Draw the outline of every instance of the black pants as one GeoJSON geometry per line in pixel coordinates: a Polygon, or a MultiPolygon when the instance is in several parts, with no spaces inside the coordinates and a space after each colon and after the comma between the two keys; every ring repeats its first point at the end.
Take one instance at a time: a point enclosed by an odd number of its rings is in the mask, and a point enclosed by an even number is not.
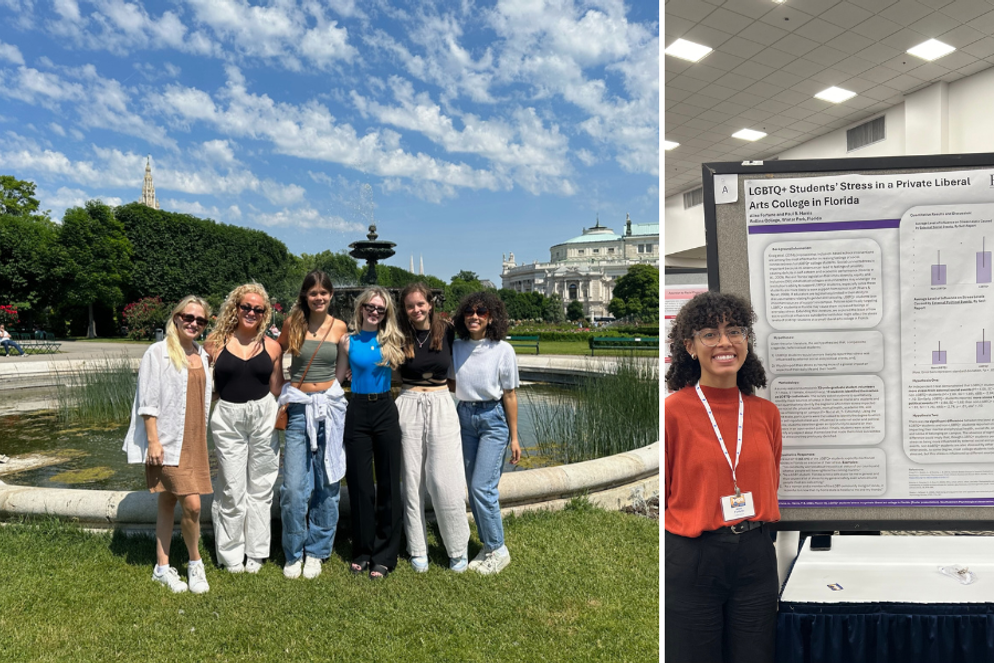
{"type": "Polygon", "coordinates": [[[770,663],[774,661],[778,593],[779,587],[775,548],[764,527],[740,534],[706,532],[696,539],[665,532],[665,660],[672,663],[770,663]]]}
{"type": "Polygon", "coordinates": [[[347,466],[346,475],[350,507],[354,562],[385,566],[391,571],[396,567],[403,529],[403,507],[400,487],[401,469],[401,433],[397,408],[389,394],[379,396],[376,401],[363,394],[353,394],[348,407],[345,424],[344,439],[347,466]]]}

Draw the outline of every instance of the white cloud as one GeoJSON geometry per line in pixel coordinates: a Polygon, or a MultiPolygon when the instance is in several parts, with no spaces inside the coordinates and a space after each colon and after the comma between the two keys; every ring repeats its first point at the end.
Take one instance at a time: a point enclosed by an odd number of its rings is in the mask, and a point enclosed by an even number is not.
{"type": "Polygon", "coordinates": [[[23,56],[17,46],[0,41],[0,60],[4,60],[21,65],[25,64],[23,56]]]}
{"type": "Polygon", "coordinates": [[[285,205],[294,204],[302,201],[306,194],[306,190],[302,187],[295,184],[284,184],[278,183],[272,180],[265,180],[260,186],[262,195],[268,200],[275,205],[285,205]]]}
{"type": "Polygon", "coordinates": [[[60,136],[65,137],[66,133],[63,127],[59,124],[52,122],[54,123],[49,123],[48,128],[53,132],[60,136]]]}
{"type": "Polygon", "coordinates": [[[285,208],[277,213],[257,213],[252,216],[252,220],[261,225],[269,227],[285,227],[307,229],[313,228],[331,230],[341,232],[361,232],[365,228],[360,224],[347,221],[339,216],[324,216],[318,211],[308,207],[291,210],[285,208]]]}
{"type": "Polygon", "coordinates": [[[597,163],[597,159],[594,154],[589,151],[585,149],[580,149],[574,152],[575,155],[584,165],[591,166],[597,163]]]}

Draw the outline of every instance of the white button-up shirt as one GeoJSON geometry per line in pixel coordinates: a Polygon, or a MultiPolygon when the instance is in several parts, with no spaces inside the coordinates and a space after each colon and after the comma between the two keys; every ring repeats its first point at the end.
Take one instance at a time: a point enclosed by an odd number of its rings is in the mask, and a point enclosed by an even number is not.
{"type": "MultiPolygon", "coordinates": [[[[128,463],[145,463],[148,446],[148,439],[142,415],[155,417],[159,442],[163,449],[163,466],[178,466],[181,452],[186,412],[188,370],[185,366],[180,370],[176,369],[169,357],[165,341],[159,341],[148,348],[140,363],[136,394],[134,399],[130,424],[122,450],[128,453],[128,463]]],[[[207,354],[203,348],[195,344],[206,375],[203,414],[206,429],[211,401],[212,383],[207,354]]]]}

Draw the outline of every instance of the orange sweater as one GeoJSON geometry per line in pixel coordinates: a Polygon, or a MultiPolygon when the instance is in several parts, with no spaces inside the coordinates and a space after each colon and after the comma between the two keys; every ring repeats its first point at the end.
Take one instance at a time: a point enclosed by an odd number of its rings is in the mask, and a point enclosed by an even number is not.
{"type": "MultiPolygon", "coordinates": [[[[703,532],[734,524],[743,519],[724,522],[719,499],[734,493],[731,470],[722,452],[706,411],[697,394],[693,386],[684,388],[665,399],[665,436],[664,441],[665,477],[665,530],[686,537],[698,537],[703,532]]],[[[752,493],[756,515],[747,519],[773,523],[780,519],[777,495],[782,442],[780,413],[773,403],[757,396],[743,396],[744,412],[742,451],[736,474],[740,491],[752,493]]],[[[734,464],[737,438],[738,388],[721,389],[704,386],[703,390],[724,439],[730,458],[734,464]]]]}

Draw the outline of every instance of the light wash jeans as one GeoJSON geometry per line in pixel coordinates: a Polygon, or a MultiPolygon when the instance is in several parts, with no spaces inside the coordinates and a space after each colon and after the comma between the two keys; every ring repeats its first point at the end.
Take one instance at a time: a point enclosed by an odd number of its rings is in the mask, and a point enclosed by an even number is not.
{"type": "Polygon", "coordinates": [[[304,555],[320,559],[327,559],[331,553],[339,516],[340,480],[328,485],[324,471],[325,441],[325,427],[323,419],[318,425],[318,447],[316,452],[311,452],[306,432],[305,404],[290,404],[288,410],[288,424],[285,434],[283,483],[280,492],[280,503],[283,529],[282,542],[287,565],[296,562],[304,555]]]}
{"type": "Polygon", "coordinates": [[[23,350],[20,345],[11,339],[5,339],[0,341],[0,345],[3,348],[5,356],[8,356],[11,348],[16,349],[21,357],[25,354],[23,350]]]}
{"type": "Polygon", "coordinates": [[[457,408],[461,430],[464,463],[467,481],[470,506],[477,525],[479,537],[486,551],[492,551],[504,546],[504,536],[499,501],[498,486],[503,467],[505,454],[509,444],[509,430],[502,404],[498,401],[460,402],[457,408]]]}

